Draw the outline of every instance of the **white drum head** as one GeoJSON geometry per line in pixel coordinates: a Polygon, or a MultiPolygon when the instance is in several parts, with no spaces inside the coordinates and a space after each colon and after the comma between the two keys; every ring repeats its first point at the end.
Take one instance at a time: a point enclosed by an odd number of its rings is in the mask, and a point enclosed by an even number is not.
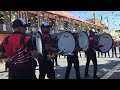
{"type": "Polygon", "coordinates": [[[83,31],[80,31],[78,34],[78,39],[79,47],[83,49],[83,51],[86,51],[89,47],[89,39],[87,33],[83,31]]]}
{"type": "Polygon", "coordinates": [[[43,54],[42,51],[42,37],[40,32],[38,31],[36,34],[36,47],[39,54],[43,54]]]}
{"type": "Polygon", "coordinates": [[[66,53],[64,54],[66,55],[70,54],[74,51],[75,47],[75,40],[73,35],[69,32],[64,32],[60,34],[58,40],[58,48],[66,53]]]}
{"type": "Polygon", "coordinates": [[[98,45],[104,45],[104,46],[99,48],[100,51],[103,52],[107,52],[112,48],[113,42],[111,35],[110,35],[106,33],[105,33],[101,35],[98,42],[98,45]]]}

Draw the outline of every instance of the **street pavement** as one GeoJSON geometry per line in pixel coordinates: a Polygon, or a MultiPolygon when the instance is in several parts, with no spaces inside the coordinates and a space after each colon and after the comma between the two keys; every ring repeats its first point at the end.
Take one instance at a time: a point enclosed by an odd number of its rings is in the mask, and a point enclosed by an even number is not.
{"type": "MultiPolygon", "coordinates": [[[[97,73],[100,77],[100,79],[120,79],[120,58],[118,58],[120,55],[119,53],[117,53],[117,57],[118,55],[117,59],[115,56],[114,58],[108,57],[108,54],[105,59],[104,57],[104,53],[102,58],[102,56],[101,55],[98,59],[97,57],[98,68],[97,71],[98,69],[97,73]]],[[[58,62],[59,66],[55,66],[54,69],[55,69],[56,79],[64,79],[66,69],[67,65],[67,59],[63,57],[65,56],[60,56],[60,59],[58,56],[58,62]]],[[[85,66],[86,62],[86,58],[84,52],[80,53],[82,54],[82,59],[80,56],[79,58],[80,70],[81,78],[84,79],[85,79],[84,76],[85,66]]],[[[0,79],[8,79],[8,72],[5,72],[4,73],[5,69],[4,63],[2,64],[0,64],[0,79]]],[[[76,79],[75,68],[74,70],[74,66],[73,64],[69,77],[69,79],[76,79]]],[[[90,77],[86,79],[92,79],[93,75],[93,65],[91,60],[89,67],[89,73],[90,77]]],[[[36,75],[38,79],[39,74],[38,65],[36,68],[36,75]]],[[[110,54],[111,56],[111,52],[110,50],[110,54]]],[[[46,79],[48,79],[47,77],[46,75],[46,79]]],[[[116,51],[118,52],[118,50],[116,51]]]]}

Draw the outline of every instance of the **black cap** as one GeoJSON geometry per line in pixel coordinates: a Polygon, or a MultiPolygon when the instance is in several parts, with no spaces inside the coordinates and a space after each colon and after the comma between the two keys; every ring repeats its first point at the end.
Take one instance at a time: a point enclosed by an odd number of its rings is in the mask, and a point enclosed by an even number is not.
{"type": "Polygon", "coordinates": [[[30,27],[30,25],[28,24],[26,24],[25,20],[20,18],[21,19],[17,19],[13,21],[13,25],[12,26],[13,28],[17,28],[18,26],[25,27],[30,27]]]}

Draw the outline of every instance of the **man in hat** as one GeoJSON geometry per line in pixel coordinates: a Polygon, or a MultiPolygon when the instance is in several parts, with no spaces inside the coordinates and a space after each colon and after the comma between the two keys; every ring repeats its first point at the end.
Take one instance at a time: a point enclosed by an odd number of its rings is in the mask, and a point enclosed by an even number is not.
{"type": "MultiPolygon", "coordinates": [[[[41,27],[41,29],[43,40],[44,45],[45,43],[44,54],[52,56],[51,53],[57,52],[57,49],[56,49],[52,47],[51,47],[50,43],[51,45],[51,35],[49,34],[50,32],[50,27],[52,27],[52,25],[48,25],[50,24],[46,22],[42,24],[41,27]]],[[[55,79],[55,73],[53,64],[51,60],[51,59],[44,58],[40,63],[39,61],[39,70],[40,72],[39,79],[45,79],[45,75],[47,74],[47,77],[50,79],[55,79]]]]}
{"type": "Polygon", "coordinates": [[[27,24],[26,24],[25,20],[24,20],[20,18],[21,19],[18,19],[14,20],[13,24],[12,26],[14,31],[11,35],[7,37],[3,40],[1,45],[0,46],[0,59],[4,59],[6,54],[7,58],[4,60],[7,61],[9,63],[9,67],[8,65],[9,71],[9,79],[37,79],[35,75],[35,69],[37,64],[35,60],[34,61],[33,57],[36,58],[42,58],[42,55],[38,54],[36,50],[33,46],[31,37],[25,35],[26,30],[26,27],[30,26],[27,24]]]}
{"type": "Polygon", "coordinates": [[[101,47],[102,47],[102,45],[96,46],[94,43],[94,37],[95,33],[96,33],[94,29],[93,29],[89,31],[89,35],[90,33],[89,38],[90,44],[89,45],[89,49],[85,52],[87,57],[87,62],[85,68],[85,77],[86,77],[90,76],[88,75],[88,71],[90,60],[92,60],[94,67],[94,74],[93,79],[97,79],[98,78],[97,73],[97,61],[95,49],[101,47]]]}

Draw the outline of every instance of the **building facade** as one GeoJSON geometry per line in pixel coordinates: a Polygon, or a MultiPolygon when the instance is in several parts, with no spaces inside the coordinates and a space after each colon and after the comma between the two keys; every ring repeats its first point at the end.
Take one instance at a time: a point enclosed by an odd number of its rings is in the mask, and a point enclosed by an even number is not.
{"type": "Polygon", "coordinates": [[[67,31],[71,30],[76,31],[81,29],[85,31],[87,31],[93,28],[96,29],[100,28],[99,29],[103,28],[102,26],[95,24],[97,23],[92,23],[88,21],[84,20],[80,18],[67,13],[63,11],[0,11],[0,36],[1,36],[0,38],[4,37],[5,35],[13,33],[12,32],[12,28],[11,26],[14,20],[18,18],[22,18],[26,20],[26,22],[31,24],[31,27],[27,29],[37,30],[39,29],[41,24],[44,22],[48,22],[53,25],[51,29],[53,32],[60,31],[60,30],[63,31],[67,30],[67,31]]]}

